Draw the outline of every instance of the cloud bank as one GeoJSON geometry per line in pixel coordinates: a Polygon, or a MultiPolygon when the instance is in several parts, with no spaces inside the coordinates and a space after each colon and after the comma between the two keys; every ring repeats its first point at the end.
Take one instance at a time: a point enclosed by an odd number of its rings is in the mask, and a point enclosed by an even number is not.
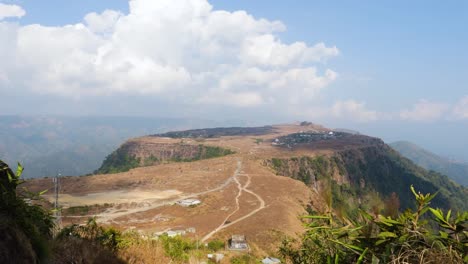
{"type": "MultiPolygon", "coordinates": [[[[340,53],[336,46],[328,46],[323,43],[309,45],[303,42],[285,43],[279,38],[278,33],[285,31],[286,27],[282,22],[256,18],[244,11],[229,12],[215,9],[205,0],[130,0],[128,15],[114,10],[87,14],[81,23],[56,27],[49,27],[37,24],[24,26],[11,22],[0,22],[0,57],[8,59],[0,61],[0,90],[19,89],[29,92],[79,98],[88,96],[127,95],[156,96],[165,100],[171,100],[178,104],[221,104],[236,107],[248,107],[278,104],[305,104],[337,78],[337,73],[331,69],[326,68],[324,62],[340,53]]],[[[21,17],[26,13],[20,7],[0,5],[0,17],[21,17]]]]}
{"type": "Polygon", "coordinates": [[[460,119],[468,119],[468,95],[466,96],[465,96],[461,99],[459,101],[453,108],[452,112],[455,118],[460,119]]]}
{"type": "Polygon", "coordinates": [[[402,120],[419,121],[434,121],[438,120],[442,118],[449,108],[448,104],[442,103],[431,102],[424,99],[422,99],[414,105],[411,109],[402,110],[400,113],[400,117],[402,120]]]}
{"type": "Polygon", "coordinates": [[[0,20],[2,20],[6,18],[9,18],[14,17],[19,18],[25,15],[26,13],[20,6],[16,5],[11,5],[0,3],[0,20]]]}

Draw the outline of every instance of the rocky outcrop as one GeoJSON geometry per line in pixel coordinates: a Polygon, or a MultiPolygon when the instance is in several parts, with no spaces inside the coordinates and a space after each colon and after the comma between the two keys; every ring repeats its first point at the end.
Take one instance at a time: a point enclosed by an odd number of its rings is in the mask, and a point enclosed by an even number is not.
{"type": "Polygon", "coordinates": [[[436,207],[447,208],[467,209],[463,200],[467,193],[466,189],[453,183],[444,176],[434,172],[427,171],[417,166],[407,159],[402,157],[385,144],[367,144],[361,147],[348,148],[338,151],[331,155],[314,157],[308,156],[285,158],[273,158],[265,161],[265,165],[274,169],[277,174],[300,180],[312,188],[317,188],[319,182],[332,181],[339,191],[350,192],[350,196],[361,196],[375,191],[383,201],[393,193],[398,194],[401,202],[402,209],[412,207],[414,199],[409,187],[412,185],[423,193],[439,193],[431,204],[436,207]]]}
{"type": "Polygon", "coordinates": [[[128,141],[115,151],[108,156],[104,161],[102,165],[96,172],[101,174],[127,171],[136,167],[157,165],[166,162],[177,162],[192,161],[211,158],[219,157],[235,153],[228,149],[213,146],[178,143],[167,143],[136,141],[128,141]]]}

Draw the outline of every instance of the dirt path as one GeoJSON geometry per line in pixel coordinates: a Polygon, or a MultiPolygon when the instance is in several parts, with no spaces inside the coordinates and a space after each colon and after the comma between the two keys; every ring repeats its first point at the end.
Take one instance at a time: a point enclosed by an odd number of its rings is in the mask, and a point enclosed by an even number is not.
{"type": "Polygon", "coordinates": [[[180,195],[176,198],[159,202],[149,204],[145,204],[145,206],[134,208],[128,209],[122,212],[122,209],[110,208],[101,214],[93,215],[97,217],[97,222],[102,223],[108,223],[119,217],[146,211],[167,205],[171,205],[180,200],[191,198],[193,198],[207,194],[213,192],[219,191],[227,187],[232,181],[238,179],[236,178],[240,171],[242,164],[238,159],[237,163],[237,167],[235,171],[232,176],[227,179],[224,183],[215,188],[201,192],[184,195],[180,195]]]}
{"type": "MultiPolygon", "coordinates": [[[[247,189],[251,182],[251,177],[247,174],[241,175],[247,177],[247,183],[243,186],[239,181],[238,176],[240,176],[239,172],[234,174],[234,180],[237,184],[239,190],[237,195],[235,199],[236,201],[236,209],[227,216],[220,225],[201,239],[201,242],[204,242],[213,236],[213,235],[221,230],[226,228],[237,223],[250,217],[262,209],[266,208],[265,201],[257,194],[252,191],[247,189]],[[257,198],[260,203],[259,207],[247,214],[227,224],[226,223],[232,215],[234,215],[240,208],[239,199],[241,196],[243,191],[244,191],[253,195],[257,198]]],[[[238,168],[237,172],[241,163],[238,162],[238,168]]]]}

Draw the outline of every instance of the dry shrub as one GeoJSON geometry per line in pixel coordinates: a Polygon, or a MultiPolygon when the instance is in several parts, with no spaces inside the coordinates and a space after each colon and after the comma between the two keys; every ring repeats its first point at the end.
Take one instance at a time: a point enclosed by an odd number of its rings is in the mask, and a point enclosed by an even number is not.
{"type": "Polygon", "coordinates": [[[34,263],[37,261],[36,255],[33,249],[28,237],[19,229],[8,225],[3,225],[3,220],[0,216],[0,263],[15,263],[19,264],[34,263]]]}
{"type": "Polygon", "coordinates": [[[54,241],[52,246],[53,252],[53,256],[51,263],[57,264],[66,263],[73,263],[90,264],[95,263],[122,264],[127,262],[122,260],[117,256],[110,250],[100,244],[90,240],[70,236],[54,241]]]}
{"type": "Polygon", "coordinates": [[[150,263],[170,263],[171,259],[166,256],[163,248],[160,243],[156,241],[146,240],[140,240],[136,243],[133,243],[117,251],[117,256],[127,263],[131,264],[150,263]]]}

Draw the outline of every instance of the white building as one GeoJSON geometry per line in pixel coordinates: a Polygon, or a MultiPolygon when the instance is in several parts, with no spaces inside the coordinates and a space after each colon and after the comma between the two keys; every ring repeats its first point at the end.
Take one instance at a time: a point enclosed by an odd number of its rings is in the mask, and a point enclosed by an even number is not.
{"type": "Polygon", "coordinates": [[[185,230],[169,230],[171,231],[167,231],[166,233],[168,237],[173,237],[186,235],[184,234],[186,233],[185,230]]]}
{"type": "Polygon", "coordinates": [[[248,244],[244,235],[232,235],[231,239],[229,240],[228,247],[229,250],[249,250],[249,248],[248,244]]]}
{"type": "Polygon", "coordinates": [[[201,201],[197,199],[183,199],[185,200],[181,200],[176,203],[179,205],[185,207],[195,206],[201,204],[201,201]]]}
{"type": "Polygon", "coordinates": [[[281,261],[279,259],[271,257],[267,257],[261,261],[263,262],[261,263],[266,264],[281,264],[281,261]]]}

